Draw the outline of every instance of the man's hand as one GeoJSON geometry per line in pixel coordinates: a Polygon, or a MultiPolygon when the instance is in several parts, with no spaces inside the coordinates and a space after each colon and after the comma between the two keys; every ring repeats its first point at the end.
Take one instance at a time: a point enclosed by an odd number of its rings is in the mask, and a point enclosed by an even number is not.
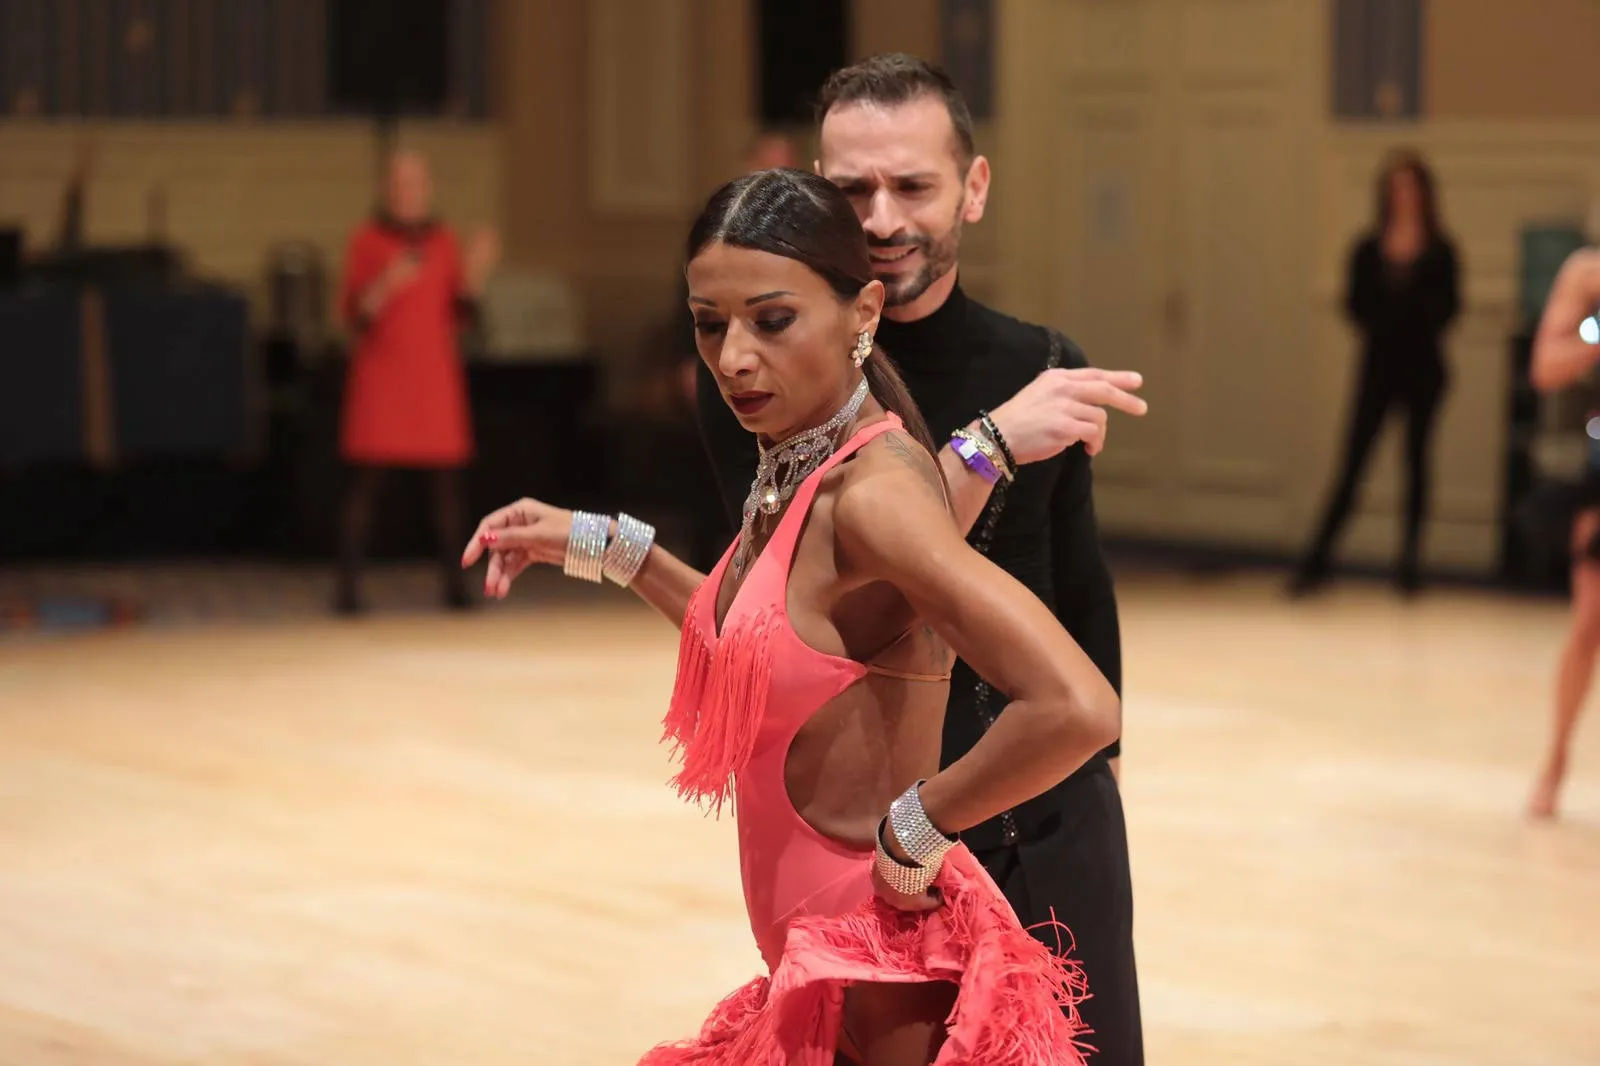
{"type": "Polygon", "coordinates": [[[1147,403],[1130,392],[1142,386],[1142,376],[1136,372],[1087,368],[1068,369],[1050,368],[990,414],[1019,466],[1048,459],[1081,441],[1091,457],[1104,449],[1109,407],[1139,417],[1147,412],[1147,403]]]}

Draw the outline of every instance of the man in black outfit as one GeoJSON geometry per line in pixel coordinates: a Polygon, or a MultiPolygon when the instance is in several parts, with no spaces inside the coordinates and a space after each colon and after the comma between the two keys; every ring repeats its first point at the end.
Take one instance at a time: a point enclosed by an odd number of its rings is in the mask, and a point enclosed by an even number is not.
{"type": "MultiPolygon", "coordinates": [[[[967,298],[956,278],[961,226],[981,219],[989,185],[989,164],[974,148],[970,113],[944,73],[908,55],[875,56],[832,75],[821,94],[821,172],[852,198],[869,238],[875,268],[889,295],[877,341],[897,365],[937,441],[961,427],[977,427],[986,408],[1018,467],[1014,483],[993,489],[947,445],[938,456],[951,485],[956,514],[977,546],[1042,599],[1120,693],[1120,637],[1113,585],[1100,551],[1092,503],[1089,457],[1103,446],[1108,407],[1142,415],[1145,404],[1127,391],[1140,385],[1138,374],[1091,369],[1080,349],[1053,331],[1010,318],[967,298]]],[[[1097,1066],[1135,1066],[1143,1062],[1142,1033],[1132,937],[1132,894],[1126,832],[1114,768],[1116,744],[1045,794],[961,835],[990,872],[1026,926],[1055,948],[1052,918],[1068,927],[1073,943],[1062,943],[1085,967],[1091,997],[1081,1006],[1097,1066]]],[[[704,365],[700,366],[698,416],[723,498],[735,525],[757,463],[756,440],[737,424],[704,365]]],[[[1006,702],[961,662],[955,663],[942,747],[946,765],[971,749],[1006,702]]]]}

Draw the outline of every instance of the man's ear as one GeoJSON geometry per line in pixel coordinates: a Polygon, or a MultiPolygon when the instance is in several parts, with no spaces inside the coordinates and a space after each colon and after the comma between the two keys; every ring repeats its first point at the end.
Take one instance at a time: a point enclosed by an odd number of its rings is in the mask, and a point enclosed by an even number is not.
{"type": "Polygon", "coordinates": [[[983,155],[977,155],[969,166],[964,186],[964,205],[962,217],[964,223],[976,223],[982,219],[990,189],[991,175],[989,162],[983,155]]]}

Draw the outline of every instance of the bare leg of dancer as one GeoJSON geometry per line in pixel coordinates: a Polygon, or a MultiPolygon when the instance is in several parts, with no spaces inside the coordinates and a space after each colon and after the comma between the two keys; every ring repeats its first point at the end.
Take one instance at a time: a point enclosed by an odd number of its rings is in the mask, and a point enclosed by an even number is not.
{"type": "MultiPolygon", "coordinates": [[[[844,1028],[855,1056],[860,1056],[856,1066],[925,1066],[936,1058],[945,1038],[944,1023],[955,1003],[957,990],[951,983],[898,985],[882,984],[859,984],[845,991],[844,1028]]],[[[835,1061],[852,1062],[852,1055],[842,1055],[835,1061]]]]}
{"type": "Polygon", "coordinates": [[[1590,510],[1580,514],[1574,523],[1572,547],[1572,623],[1558,669],[1554,726],[1550,750],[1529,804],[1529,814],[1537,819],[1554,817],[1566,769],[1570,741],[1591,683],[1596,656],[1600,651],[1600,562],[1589,551],[1591,541],[1600,531],[1600,511],[1590,510]]]}

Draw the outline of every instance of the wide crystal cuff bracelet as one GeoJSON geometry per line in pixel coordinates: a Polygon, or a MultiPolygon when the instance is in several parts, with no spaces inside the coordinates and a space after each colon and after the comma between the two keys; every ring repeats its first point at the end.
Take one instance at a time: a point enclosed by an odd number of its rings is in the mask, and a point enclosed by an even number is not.
{"type": "Polygon", "coordinates": [[[906,855],[917,864],[937,868],[946,853],[957,844],[957,839],[941,832],[928,818],[920,801],[920,788],[925,782],[920,780],[890,804],[888,816],[890,829],[906,855]]]}
{"type": "Polygon", "coordinates": [[[621,587],[627,588],[637,575],[650,551],[656,532],[652,526],[626,514],[618,514],[618,531],[603,555],[603,575],[621,587]]]}
{"type": "Polygon", "coordinates": [[[887,851],[884,841],[884,834],[887,829],[887,817],[880,822],[876,836],[875,859],[876,870],[884,883],[899,894],[907,896],[919,896],[926,892],[939,872],[936,868],[904,864],[887,851]]]}
{"type": "Polygon", "coordinates": [[[567,576],[595,583],[603,581],[603,562],[609,535],[610,520],[607,516],[578,511],[573,513],[563,569],[567,576]]]}
{"type": "Polygon", "coordinates": [[[892,888],[904,895],[919,895],[926,892],[941,870],[944,857],[958,840],[941,832],[927,817],[922,807],[918,790],[924,782],[919,781],[891,804],[889,813],[879,825],[876,843],[876,867],[881,878],[892,888]],[[888,852],[884,840],[885,831],[893,832],[896,841],[915,865],[906,865],[888,852]]]}

